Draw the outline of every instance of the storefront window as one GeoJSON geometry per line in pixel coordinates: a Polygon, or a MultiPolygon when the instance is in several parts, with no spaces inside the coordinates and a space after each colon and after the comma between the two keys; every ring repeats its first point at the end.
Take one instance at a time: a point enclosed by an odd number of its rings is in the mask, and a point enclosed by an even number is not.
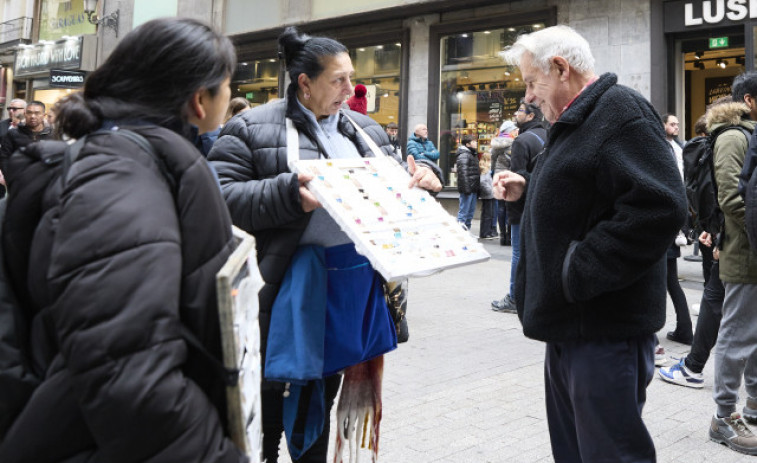
{"type": "Polygon", "coordinates": [[[77,89],[35,89],[33,95],[34,95],[32,99],[38,101],[45,103],[47,111],[48,110],[53,107],[56,102],[73,91],[77,91],[77,89]]]}
{"type": "Polygon", "coordinates": [[[454,170],[455,153],[463,135],[477,135],[479,152],[488,151],[491,138],[496,136],[499,127],[504,120],[511,120],[521,98],[525,96],[525,89],[518,67],[506,65],[499,54],[505,47],[514,43],[518,36],[543,28],[544,23],[459,33],[441,37],[441,65],[439,107],[439,135],[440,165],[444,171],[448,186],[456,186],[456,176],[454,170]]]}
{"type": "Polygon", "coordinates": [[[744,72],[746,57],[743,36],[734,35],[729,36],[730,43],[740,46],[732,48],[709,48],[709,38],[693,38],[681,41],[680,46],[683,56],[683,113],[677,114],[682,123],[680,138],[686,140],[696,136],[694,128],[698,119],[705,114],[707,107],[723,96],[731,96],[731,88],[734,77],[744,72]]]}
{"type": "Polygon", "coordinates": [[[349,52],[355,72],[353,80],[353,85],[362,84],[367,87],[368,109],[368,115],[380,124],[385,125],[391,122],[399,123],[400,80],[401,66],[401,42],[380,45],[351,48],[349,52]]]}
{"type": "Polygon", "coordinates": [[[252,107],[258,106],[278,97],[279,67],[279,61],[273,58],[258,60],[238,63],[236,72],[232,80],[232,98],[237,97],[244,97],[249,101],[252,107]]]}

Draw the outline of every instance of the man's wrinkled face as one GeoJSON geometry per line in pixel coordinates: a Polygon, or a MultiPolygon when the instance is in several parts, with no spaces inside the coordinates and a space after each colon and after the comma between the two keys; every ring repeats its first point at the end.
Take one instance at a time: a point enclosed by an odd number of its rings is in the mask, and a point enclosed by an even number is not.
{"type": "Polygon", "coordinates": [[[398,133],[398,129],[396,128],[387,128],[386,131],[390,139],[396,139],[398,133]]]}
{"type": "Polygon", "coordinates": [[[553,123],[558,118],[562,111],[562,109],[571,99],[564,96],[559,74],[556,69],[551,68],[549,73],[546,74],[532,64],[532,55],[527,52],[522,55],[519,67],[526,87],[526,94],[525,101],[534,104],[539,107],[547,120],[553,123]]]}

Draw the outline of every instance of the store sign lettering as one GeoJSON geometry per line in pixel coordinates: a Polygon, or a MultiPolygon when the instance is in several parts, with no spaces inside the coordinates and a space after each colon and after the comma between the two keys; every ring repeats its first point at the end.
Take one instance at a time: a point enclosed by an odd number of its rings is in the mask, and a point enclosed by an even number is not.
{"type": "Polygon", "coordinates": [[[75,41],[68,41],[52,44],[37,44],[33,48],[21,50],[16,54],[15,71],[16,75],[23,75],[48,70],[52,68],[78,68],[81,63],[81,40],[75,41]]]}
{"type": "Polygon", "coordinates": [[[49,27],[51,30],[60,29],[65,29],[71,27],[77,26],[83,24],[87,24],[87,17],[83,12],[78,14],[73,14],[63,17],[49,19],[49,27]]]}
{"type": "Polygon", "coordinates": [[[71,84],[82,83],[82,85],[84,81],[84,77],[80,75],[71,76],[71,75],[62,76],[59,75],[55,76],[51,76],[51,82],[60,84],[65,83],[71,84]]]}
{"type": "Polygon", "coordinates": [[[50,86],[54,88],[80,88],[84,86],[86,73],[82,71],[72,71],[56,69],[50,69],[50,86]]]}
{"type": "Polygon", "coordinates": [[[684,5],[684,22],[685,26],[697,26],[705,24],[717,24],[721,22],[725,19],[732,21],[740,21],[750,18],[757,18],[757,0],[715,0],[701,2],[701,14],[694,11],[694,2],[689,2],[684,5]]]}

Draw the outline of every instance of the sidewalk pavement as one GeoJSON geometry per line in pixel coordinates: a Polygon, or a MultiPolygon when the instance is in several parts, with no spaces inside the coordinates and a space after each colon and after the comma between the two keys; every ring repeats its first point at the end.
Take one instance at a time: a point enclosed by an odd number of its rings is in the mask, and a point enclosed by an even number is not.
{"type": "MultiPolygon", "coordinates": [[[[492,256],[489,262],[449,270],[433,276],[410,280],[408,312],[410,340],[385,357],[383,401],[379,459],[384,462],[399,463],[443,462],[448,463],[553,462],[547,428],[544,400],[543,371],[544,344],[524,337],[517,315],[492,312],[490,302],[504,296],[509,278],[511,248],[499,246],[499,240],[485,240],[484,244],[492,256]]],[[[713,360],[705,367],[705,388],[691,389],[665,383],[656,376],[649,386],[644,418],[656,445],[658,462],[722,462],[734,463],[757,461],[708,440],[707,430],[715,407],[712,397],[713,360]]],[[[700,302],[702,291],[701,264],[678,259],[679,275],[689,305],[700,302]]],[[[667,324],[658,334],[669,356],[682,356],[690,347],[666,341],[665,333],[676,326],[672,304],[668,298],[667,324]]],[[[370,454],[363,449],[360,461],[369,461],[370,454]]],[[[691,255],[690,245],[681,255],[691,255]]],[[[279,461],[289,463],[288,455],[279,461]]],[[[742,386],[742,404],[745,396],[742,386]]]]}

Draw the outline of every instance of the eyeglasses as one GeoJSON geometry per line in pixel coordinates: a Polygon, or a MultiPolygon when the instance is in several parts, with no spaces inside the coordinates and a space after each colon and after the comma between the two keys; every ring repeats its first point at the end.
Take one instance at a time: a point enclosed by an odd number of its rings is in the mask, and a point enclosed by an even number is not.
{"type": "Polygon", "coordinates": [[[10,107],[9,106],[8,111],[13,111],[24,110],[25,108],[14,107],[10,107]]]}
{"type": "Polygon", "coordinates": [[[526,110],[524,109],[520,109],[520,108],[516,110],[515,113],[526,113],[526,110]]]}

